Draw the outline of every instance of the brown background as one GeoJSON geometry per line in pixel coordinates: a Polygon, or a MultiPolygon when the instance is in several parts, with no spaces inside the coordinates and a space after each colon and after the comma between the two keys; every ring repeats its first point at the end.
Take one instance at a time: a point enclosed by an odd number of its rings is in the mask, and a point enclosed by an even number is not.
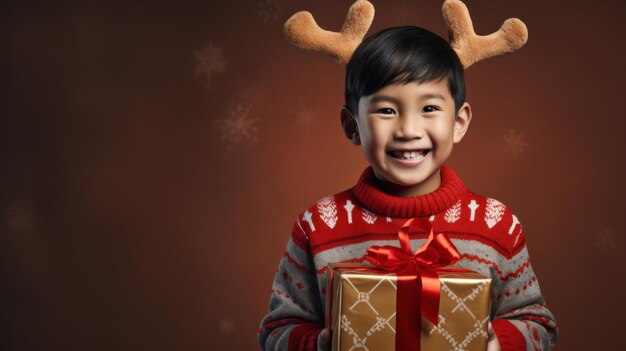
{"type": "MultiPolygon", "coordinates": [[[[282,24],[295,11],[310,9],[322,27],[338,31],[351,0],[159,1],[94,1],[65,2],[6,1],[1,5],[0,186],[0,322],[0,350],[257,350],[256,333],[260,319],[266,311],[272,279],[296,215],[319,198],[351,187],[366,164],[360,150],[348,143],[339,130],[338,115],[343,99],[344,69],[329,58],[292,47],[283,39],[282,24]],[[248,122],[241,127],[229,127],[232,121],[248,122]]],[[[479,34],[491,33],[508,17],[520,17],[530,29],[529,43],[516,54],[479,63],[467,71],[467,84],[474,117],[468,136],[455,150],[449,162],[472,190],[500,200],[514,210],[524,225],[532,259],[546,299],[560,326],[559,350],[620,349],[624,321],[624,185],[624,61],[624,1],[467,1],[479,34]]],[[[446,35],[439,1],[377,0],[377,14],[368,35],[389,26],[415,24],[446,35]]]]}

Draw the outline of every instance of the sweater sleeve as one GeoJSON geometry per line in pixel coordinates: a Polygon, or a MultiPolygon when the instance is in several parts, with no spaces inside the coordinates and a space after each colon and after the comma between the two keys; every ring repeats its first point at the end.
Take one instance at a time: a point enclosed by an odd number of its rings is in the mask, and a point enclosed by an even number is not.
{"type": "Polygon", "coordinates": [[[495,317],[492,323],[493,328],[503,351],[539,350],[546,351],[552,348],[556,342],[558,333],[554,316],[547,307],[540,290],[538,280],[531,266],[527,248],[524,241],[523,235],[520,231],[518,241],[519,252],[509,259],[502,258],[498,265],[501,271],[495,274],[494,287],[494,295],[495,317]]]}
{"type": "Polygon", "coordinates": [[[269,312],[262,318],[258,336],[259,343],[262,350],[292,351],[317,350],[317,340],[324,324],[324,316],[318,284],[316,271],[310,251],[308,236],[302,227],[300,221],[296,218],[290,238],[274,279],[269,302],[269,312]]]}

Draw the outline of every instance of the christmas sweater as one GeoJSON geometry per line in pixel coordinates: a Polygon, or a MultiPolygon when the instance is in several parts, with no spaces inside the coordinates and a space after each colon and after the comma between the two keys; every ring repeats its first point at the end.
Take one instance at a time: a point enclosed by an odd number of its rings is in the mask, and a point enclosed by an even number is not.
{"type": "MultiPolygon", "coordinates": [[[[334,195],[323,198],[295,218],[290,237],[273,282],[269,304],[269,311],[261,321],[258,337],[262,350],[316,350],[320,333],[324,326],[326,291],[329,275],[327,264],[339,262],[364,262],[368,247],[390,245],[400,247],[397,232],[407,219],[415,217],[419,221],[428,222],[435,233],[444,232],[451,240],[462,256],[457,264],[492,278],[492,289],[490,319],[503,351],[522,350],[549,350],[557,340],[557,328],[553,314],[547,308],[529,258],[522,226],[518,218],[501,202],[471,192],[451,168],[444,165],[441,169],[441,183],[438,189],[428,194],[412,197],[396,197],[383,192],[374,185],[374,174],[371,167],[367,167],[354,187],[334,195]]],[[[425,242],[430,231],[411,229],[410,238],[413,251],[425,242]]]]}

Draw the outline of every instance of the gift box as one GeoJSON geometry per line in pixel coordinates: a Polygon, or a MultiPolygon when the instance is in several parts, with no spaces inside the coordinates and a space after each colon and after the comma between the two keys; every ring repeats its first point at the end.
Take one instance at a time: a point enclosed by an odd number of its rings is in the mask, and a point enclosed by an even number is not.
{"type": "Polygon", "coordinates": [[[330,275],[327,298],[327,311],[326,322],[332,332],[332,351],[367,350],[371,351],[414,350],[448,350],[485,351],[487,347],[491,284],[491,278],[463,268],[447,265],[458,261],[458,252],[444,234],[437,234],[436,239],[432,232],[427,242],[413,254],[408,243],[408,224],[401,229],[401,248],[387,246],[369,248],[367,259],[373,266],[350,264],[329,264],[330,275]],[[445,249],[438,248],[437,241],[444,242],[445,249]]]}

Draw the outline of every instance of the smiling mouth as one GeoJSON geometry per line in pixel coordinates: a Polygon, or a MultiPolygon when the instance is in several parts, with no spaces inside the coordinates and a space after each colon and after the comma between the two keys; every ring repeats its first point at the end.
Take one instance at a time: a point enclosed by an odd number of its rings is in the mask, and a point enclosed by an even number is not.
{"type": "Polygon", "coordinates": [[[399,151],[393,150],[387,151],[387,154],[395,158],[402,160],[418,160],[424,158],[430,151],[430,149],[418,149],[420,150],[415,150],[405,151],[401,150],[399,151]]]}

